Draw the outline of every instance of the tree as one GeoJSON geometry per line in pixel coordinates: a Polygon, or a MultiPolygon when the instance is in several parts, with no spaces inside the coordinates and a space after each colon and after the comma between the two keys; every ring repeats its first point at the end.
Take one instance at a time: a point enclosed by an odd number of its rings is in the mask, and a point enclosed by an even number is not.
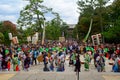
{"type": "Polygon", "coordinates": [[[106,39],[106,42],[113,43],[119,43],[120,41],[120,36],[119,38],[120,34],[120,26],[119,28],[120,24],[120,17],[119,20],[116,21],[114,26],[113,27],[108,29],[108,31],[106,31],[105,30],[104,35],[106,39]]]}
{"type": "Polygon", "coordinates": [[[0,28],[0,32],[4,33],[5,32],[9,32],[7,33],[11,32],[12,34],[16,34],[17,32],[16,25],[9,21],[4,21],[0,23],[1,24],[0,28]]]}
{"type": "Polygon", "coordinates": [[[13,36],[18,34],[17,33],[16,25],[9,21],[3,21],[1,22],[0,23],[0,31],[4,36],[4,44],[8,44],[6,45],[10,44],[10,42],[9,38],[8,33],[12,33],[13,36]]]}
{"type": "Polygon", "coordinates": [[[62,21],[62,20],[59,15],[59,14],[54,12],[53,14],[55,15],[55,18],[50,21],[46,23],[46,38],[52,40],[58,40],[61,35],[62,37],[63,31],[64,33],[65,38],[67,35],[67,31],[68,27],[66,23],[62,21]]]}
{"type": "Polygon", "coordinates": [[[41,4],[43,1],[44,0],[28,0],[29,2],[28,6],[27,4],[26,6],[22,11],[21,9],[19,20],[18,18],[18,23],[20,27],[29,27],[33,29],[35,31],[41,31],[42,29],[42,27],[44,20],[45,17],[44,14],[52,10],[51,8],[48,8],[44,6],[41,4]]]}
{"type": "Polygon", "coordinates": [[[50,25],[46,26],[46,38],[52,40],[58,40],[61,33],[60,32],[60,27],[56,25],[55,21],[53,20],[48,24],[50,25]]]}
{"type": "Polygon", "coordinates": [[[27,42],[27,38],[28,36],[32,36],[36,33],[35,32],[32,28],[29,27],[25,29],[20,28],[19,30],[18,28],[18,35],[17,35],[19,39],[19,43],[26,43],[27,42]]]}
{"type": "Polygon", "coordinates": [[[4,37],[3,33],[0,32],[0,43],[3,43],[4,41],[4,37]]]}
{"type": "Polygon", "coordinates": [[[80,12],[79,20],[77,25],[75,26],[78,28],[74,28],[78,30],[76,31],[79,33],[77,33],[81,41],[83,38],[84,38],[88,31],[90,23],[90,19],[91,20],[93,16],[94,6],[94,0],[83,0],[85,1],[82,0],[80,1],[77,2],[77,3],[79,7],[78,8],[80,12]]]}
{"type": "Polygon", "coordinates": [[[104,30],[104,34],[106,42],[113,43],[120,43],[120,37],[119,39],[120,33],[120,14],[119,16],[120,12],[120,5],[119,7],[120,3],[120,0],[115,0],[111,5],[106,8],[110,11],[108,12],[109,16],[108,14],[109,19],[108,17],[109,21],[108,19],[109,23],[108,26],[106,30],[105,32],[104,30]]]}
{"type": "Polygon", "coordinates": [[[68,36],[68,30],[69,26],[64,22],[62,22],[60,29],[63,37],[64,36],[66,39],[68,36]]]}
{"type": "Polygon", "coordinates": [[[80,12],[79,20],[77,25],[76,25],[78,33],[78,35],[81,41],[84,37],[85,37],[89,29],[90,23],[92,18],[93,20],[92,25],[92,29],[90,33],[90,35],[98,33],[101,33],[102,31],[101,25],[102,27],[103,25],[103,29],[105,28],[107,24],[107,23],[105,19],[107,17],[102,15],[106,15],[106,9],[104,5],[109,1],[105,0],[107,1],[101,0],[80,0],[82,1],[78,1],[77,3],[79,7],[78,8],[80,12]]]}

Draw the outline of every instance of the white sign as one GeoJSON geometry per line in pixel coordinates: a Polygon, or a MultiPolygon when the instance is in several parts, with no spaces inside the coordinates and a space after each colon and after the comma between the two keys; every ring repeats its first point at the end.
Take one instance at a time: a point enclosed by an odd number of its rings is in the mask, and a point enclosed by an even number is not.
{"type": "Polygon", "coordinates": [[[101,34],[95,34],[97,35],[93,35],[91,36],[93,44],[94,45],[100,45],[102,42],[102,38],[101,34]]]}
{"type": "Polygon", "coordinates": [[[32,37],[32,44],[37,44],[38,40],[38,32],[36,32],[32,37]]]}
{"type": "Polygon", "coordinates": [[[93,35],[91,36],[93,45],[97,45],[97,36],[95,35],[93,35]]]}
{"type": "Polygon", "coordinates": [[[102,38],[101,34],[96,34],[97,38],[97,42],[99,46],[100,45],[102,40],[100,39],[102,39],[101,36],[102,38]]]}
{"type": "Polygon", "coordinates": [[[32,41],[31,40],[31,36],[28,36],[27,39],[28,42],[32,41]]]}
{"type": "Polygon", "coordinates": [[[9,39],[10,40],[12,40],[12,33],[8,33],[9,39]]]}
{"type": "Polygon", "coordinates": [[[66,41],[65,40],[65,37],[59,37],[59,41],[62,42],[66,41]]]}
{"type": "Polygon", "coordinates": [[[14,44],[18,44],[19,42],[17,36],[16,36],[12,38],[12,40],[14,44]]]}

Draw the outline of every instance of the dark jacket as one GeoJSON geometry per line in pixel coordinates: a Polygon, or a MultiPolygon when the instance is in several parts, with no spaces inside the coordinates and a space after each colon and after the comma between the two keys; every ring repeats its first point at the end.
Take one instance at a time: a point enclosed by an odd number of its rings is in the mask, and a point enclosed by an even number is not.
{"type": "Polygon", "coordinates": [[[80,73],[81,64],[81,62],[78,55],[76,58],[75,71],[79,71],[80,73]]]}

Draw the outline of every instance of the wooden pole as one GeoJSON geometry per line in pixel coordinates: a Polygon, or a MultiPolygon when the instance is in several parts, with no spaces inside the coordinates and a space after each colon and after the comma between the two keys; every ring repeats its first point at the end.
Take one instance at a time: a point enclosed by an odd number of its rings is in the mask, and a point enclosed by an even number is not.
{"type": "Polygon", "coordinates": [[[44,44],[45,38],[45,20],[44,18],[43,30],[42,41],[42,46],[44,44]]]}

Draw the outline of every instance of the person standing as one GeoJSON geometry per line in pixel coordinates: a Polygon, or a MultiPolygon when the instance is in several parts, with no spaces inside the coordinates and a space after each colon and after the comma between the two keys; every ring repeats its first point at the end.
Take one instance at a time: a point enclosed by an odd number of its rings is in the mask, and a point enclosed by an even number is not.
{"type": "Polygon", "coordinates": [[[12,61],[13,63],[13,70],[16,71],[16,67],[18,66],[18,58],[17,54],[15,54],[12,61]]]}
{"type": "Polygon", "coordinates": [[[41,53],[43,54],[43,58],[44,66],[43,71],[49,71],[47,64],[48,64],[48,56],[46,52],[44,51],[41,53]]]}
{"type": "Polygon", "coordinates": [[[76,72],[80,72],[81,71],[80,67],[81,69],[81,62],[79,57],[79,53],[76,57],[75,70],[76,72]]]}
{"type": "Polygon", "coordinates": [[[24,64],[25,70],[29,71],[30,63],[30,56],[29,51],[26,55],[26,60],[25,58],[24,64]]]}
{"type": "Polygon", "coordinates": [[[118,72],[120,72],[120,56],[118,56],[118,72]]]}
{"type": "Polygon", "coordinates": [[[50,64],[50,70],[53,71],[54,71],[54,56],[52,52],[49,60],[50,64]]]}
{"type": "Polygon", "coordinates": [[[79,73],[81,70],[81,62],[79,57],[79,53],[76,57],[75,69],[77,77],[77,80],[79,80],[79,73]]]}
{"type": "Polygon", "coordinates": [[[89,70],[90,57],[89,53],[88,55],[88,50],[87,53],[86,52],[84,56],[85,60],[84,58],[85,64],[84,62],[85,71],[89,70]]]}
{"type": "Polygon", "coordinates": [[[3,57],[1,53],[0,54],[0,72],[2,69],[2,57],[3,57]]]}
{"type": "Polygon", "coordinates": [[[35,60],[35,65],[37,65],[37,59],[38,53],[36,49],[34,49],[33,54],[33,63],[35,60]]]}
{"type": "Polygon", "coordinates": [[[7,65],[8,71],[10,71],[11,65],[11,59],[8,59],[7,65]]]}
{"type": "Polygon", "coordinates": [[[96,59],[97,67],[98,72],[105,72],[105,59],[102,53],[99,53],[99,55],[96,59]]]}
{"type": "Polygon", "coordinates": [[[110,47],[108,52],[109,54],[109,61],[111,59],[114,52],[114,51],[113,47],[110,47]]]}
{"type": "Polygon", "coordinates": [[[74,50],[72,54],[71,61],[72,59],[73,65],[74,66],[76,62],[76,51],[74,50]]]}
{"type": "Polygon", "coordinates": [[[97,65],[96,60],[99,55],[99,51],[97,49],[94,55],[94,65],[96,69],[97,67],[97,65]]]}
{"type": "Polygon", "coordinates": [[[116,55],[112,58],[114,62],[112,66],[112,72],[118,72],[118,56],[116,55]]]}

